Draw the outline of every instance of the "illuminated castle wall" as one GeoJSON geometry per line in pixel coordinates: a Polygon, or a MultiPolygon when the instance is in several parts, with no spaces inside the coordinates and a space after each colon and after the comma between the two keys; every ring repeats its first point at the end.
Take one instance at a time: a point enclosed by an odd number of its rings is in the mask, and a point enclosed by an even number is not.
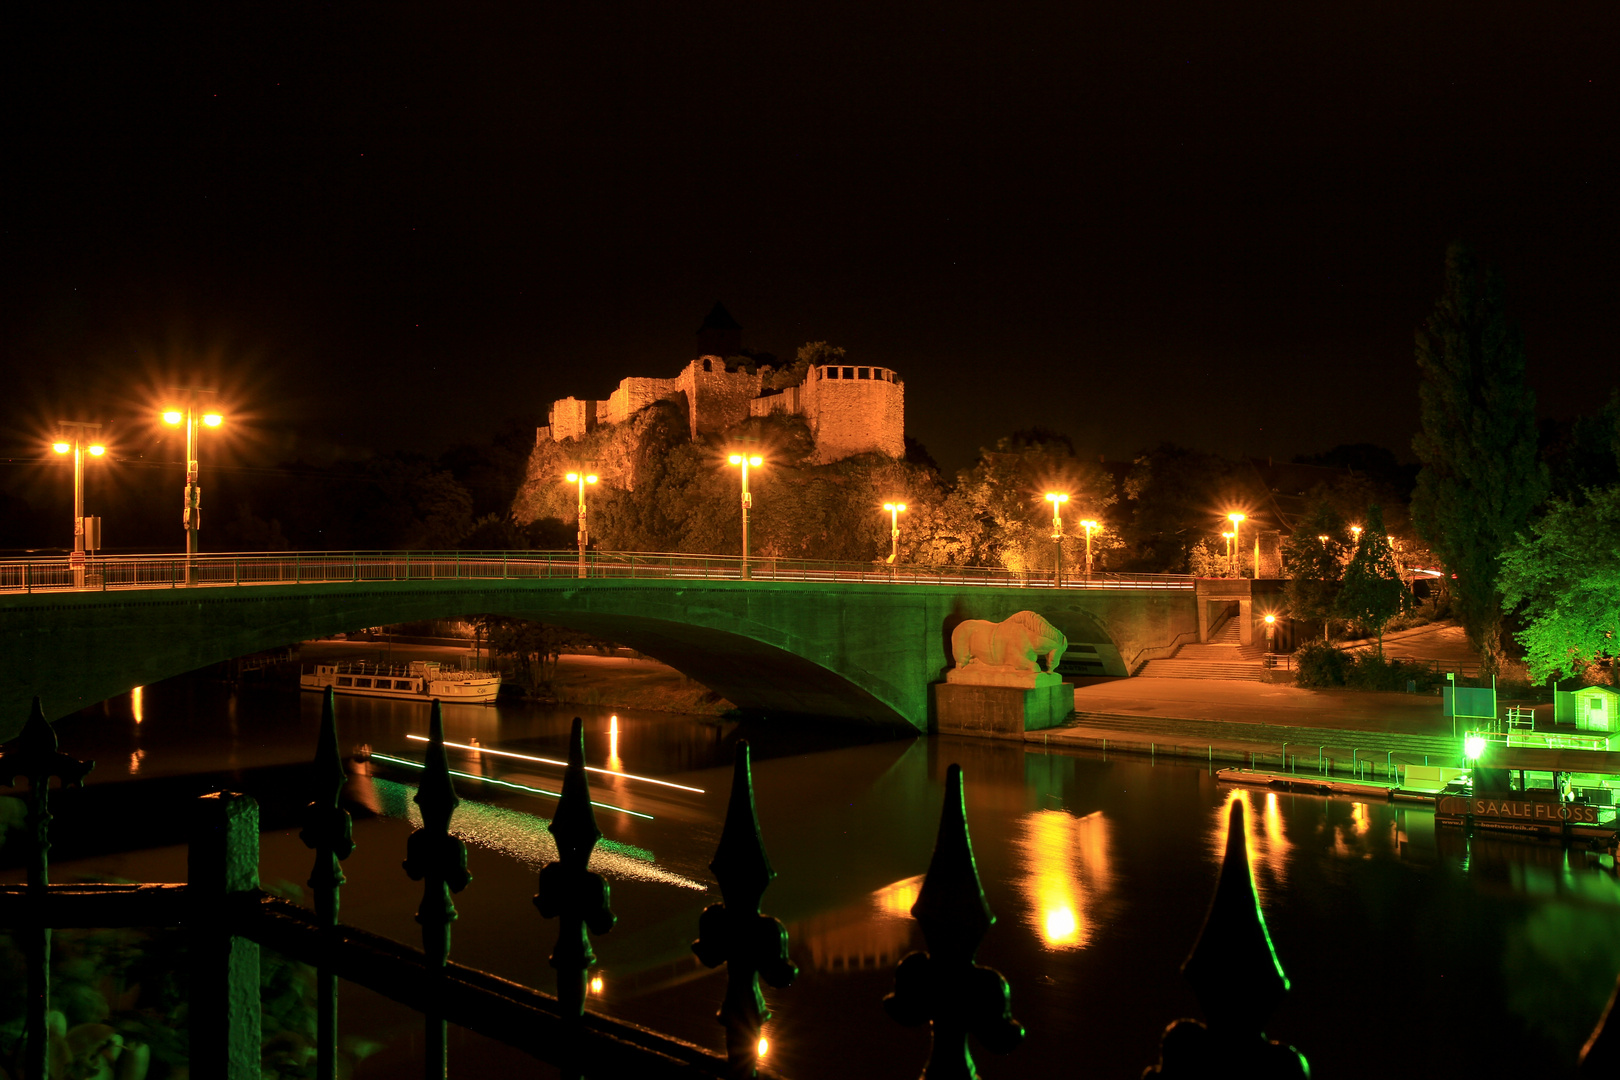
{"type": "Polygon", "coordinates": [[[622,422],[657,400],[684,398],[688,411],[692,438],[723,431],[750,417],[780,413],[804,418],[817,445],[813,463],[826,463],[858,454],[875,452],[898,458],[904,454],[904,385],[890,368],[855,365],[821,365],[810,369],[803,384],[780,390],[762,390],[763,382],[772,369],[768,365],[755,372],[728,369],[722,357],[707,354],[692,361],[673,379],[625,377],[607,400],[560,399],[551,406],[548,426],[538,429],[538,441],[576,439],[602,426],[622,422]]]}

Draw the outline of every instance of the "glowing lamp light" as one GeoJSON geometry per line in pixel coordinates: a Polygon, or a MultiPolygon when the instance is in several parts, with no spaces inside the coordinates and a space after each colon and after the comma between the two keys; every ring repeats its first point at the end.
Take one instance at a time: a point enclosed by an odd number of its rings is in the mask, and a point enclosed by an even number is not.
{"type": "Polygon", "coordinates": [[[1236,525],[1246,520],[1246,514],[1235,512],[1227,515],[1228,519],[1236,525]]]}
{"type": "MultiPolygon", "coordinates": [[[[565,478],[569,483],[576,483],[580,482],[582,478],[580,473],[576,472],[568,472],[565,478]]],[[[594,484],[598,482],[599,478],[596,474],[585,474],[582,481],[587,484],[594,484]]]]}
{"type": "Polygon", "coordinates": [[[589,990],[591,994],[600,996],[603,992],[604,986],[604,981],[602,976],[598,974],[593,976],[590,980],[589,986],[589,990]]]}
{"type": "Polygon", "coordinates": [[[171,409],[162,412],[162,419],[167,423],[173,425],[181,424],[183,417],[182,411],[171,409]]]}
{"type": "Polygon", "coordinates": [[[756,1049],[758,1059],[763,1059],[767,1056],[769,1049],[769,1040],[763,1036],[759,1038],[756,1049]]]}
{"type": "Polygon", "coordinates": [[[221,425],[223,418],[221,414],[217,413],[205,413],[202,418],[204,425],[210,427],[217,427],[221,425]]]}
{"type": "Polygon", "coordinates": [[[1264,616],[1264,622],[1269,625],[1276,623],[1276,616],[1273,614],[1268,614],[1264,616]]]}
{"type": "Polygon", "coordinates": [[[884,503],[883,510],[891,512],[904,512],[906,509],[906,504],[902,503],[884,503]]]}
{"type": "Polygon", "coordinates": [[[1081,526],[1089,530],[1096,530],[1100,529],[1100,523],[1094,520],[1087,519],[1080,522],[1081,526]]]}
{"type": "Polygon", "coordinates": [[[750,456],[738,454],[731,454],[728,460],[731,465],[741,465],[746,461],[748,465],[756,467],[762,465],[762,457],[756,455],[750,456]]]}
{"type": "Polygon", "coordinates": [[[1476,760],[1483,755],[1486,745],[1485,737],[1478,735],[1468,735],[1465,739],[1464,747],[1465,757],[1470,760],[1476,760]]]}
{"type": "Polygon", "coordinates": [[[64,442],[57,442],[53,444],[53,449],[56,453],[65,454],[71,450],[71,444],[64,442]]]}
{"type": "Polygon", "coordinates": [[[97,444],[95,445],[91,445],[87,448],[89,453],[93,456],[102,456],[106,450],[105,446],[97,444]]]}

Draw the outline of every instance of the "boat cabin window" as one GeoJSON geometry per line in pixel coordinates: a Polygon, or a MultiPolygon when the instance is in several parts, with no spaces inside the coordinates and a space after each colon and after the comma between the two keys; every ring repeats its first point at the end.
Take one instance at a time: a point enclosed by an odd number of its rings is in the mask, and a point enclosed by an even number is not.
{"type": "Polygon", "coordinates": [[[337,676],[337,685],[341,687],[348,687],[353,685],[353,681],[352,677],[346,676],[337,676]]]}
{"type": "Polygon", "coordinates": [[[375,682],[375,688],[384,689],[392,689],[392,681],[388,679],[377,679],[375,682]]]}
{"type": "Polygon", "coordinates": [[[372,680],[369,678],[357,678],[354,685],[358,688],[370,688],[372,685],[372,680]]]}

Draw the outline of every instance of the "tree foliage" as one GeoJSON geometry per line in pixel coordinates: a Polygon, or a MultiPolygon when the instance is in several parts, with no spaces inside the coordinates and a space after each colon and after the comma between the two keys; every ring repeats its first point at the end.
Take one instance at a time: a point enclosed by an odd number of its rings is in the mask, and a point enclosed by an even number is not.
{"type": "Polygon", "coordinates": [[[1239,480],[1237,464],[1213,455],[1166,443],[1136,458],[1123,486],[1129,516],[1121,528],[1125,568],[1147,572],[1185,573],[1189,571],[1191,551],[1201,542],[1210,540],[1210,522],[1222,518],[1230,507],[1247,507],[1249,494],[1239,480]]]}
{"type": "Polygon", "coordinates": [[[1545,514],[1507,550],[1502,559],[1501,581],[1505,602],[1512,608],[1522,608],[1528,623],[1516,636],[1527,652],[1527,663],[1533,678],[1540,680],[1551,676],[1573,677],[1588,663],[1608,661],[1612,681],[1620,686],[1620,485],[1587,493],[1584,503],[1554,499],[1545,514]]]}
{"type": "Polygon", "coordinates": [[[1337,612],[1348,535],[1345,522],[1330,502],[1323,500],[1315,502],[1305,517],[1283,544],[1284,573],[1289,578],[1285,594],[1289,612],[1294,618],[1322,622],[1326,638],[1328,625],[1337,612]]]}
{"type": "Polygon", "coordinates": [[[1545,470],[1537,458],[1533,395],[1525,383],[1525,359],[1521,336],[1505,314],[1500,277],[1482,272],[1467,250],[1455,244],[1447,252],[1443,294],[1415,342],[1420,376],[1421,431],[1412,444],[1422,465],[1412,503],[1413,523],[1455,577],[1452,607],[1487,670],[1495,671],[1499,659],[1502,597],[1498,587],[1498,558],[1524,526],[1545,488],[1545,470]]]}
{"type": "Polygon", "coordinates": [[[1384,626],[1410,606],[1410,595],[1403,581],[1388,537],[1385,531],[1381,507],[1373,505],[1368,507],[1354,552],[1343,574],[1336,605],[1340,617],[1357,621],[1378,635],[1378,656],[1383,656],[1382,642],[1384,626]]]}

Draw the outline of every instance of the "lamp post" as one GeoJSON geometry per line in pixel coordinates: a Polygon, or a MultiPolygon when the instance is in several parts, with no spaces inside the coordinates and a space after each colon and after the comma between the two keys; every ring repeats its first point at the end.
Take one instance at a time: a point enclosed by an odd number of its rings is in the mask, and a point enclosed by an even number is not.
{"type": "Polygon", "coordinates": [[[173,425],[184,425],[186,440],[186,484],[184,490],[183,525],[187,537],[186,585],[194,584],[194,567],[193,560],[199,549],[200,513],[200,495],[198,449],[198,426],[218,428],[224,420],[219,412],[212,410],[200,411],[198,396],[214,392],[180,388],[174,392],[185,395],[185,400],[165,410],[162,414],[163,422],[173,425]]]}
{"type": "Polygon", "coordinates": [[[100,431],[101,424],[74,422],[63,422],[58,425],[63,436],[53,444],[53,451],[59,454],[72,453],[74,474],[74,547],[71,562],[76,587],[83,586],[86,555],[86,520],[84,514],[83,458],[86,452],[93,457],[101,457],[106,449],[95,437],[100,431]]]}
{"type": "Polygon", "coordinates": [[[1359,539],[1362,532],[1362,527],[1355,525],[1350,526],[1350,530],[1353,535],[1353,547],[1359,547],[1359,539]]]}
{"type": "Polygon", "coordinates": [[[1054,508],[1053,525],[1053,537],[1056,552],[1054,585],[1061,588],[1062,580],[1062,525],[1060,513],[1062,504],[1066,503],[1070,497],[1065,493],[1054,493],[1050,492],[1045,494],[1045,499],[1053,504],[1054,508]]]}
{"type": "Polygon", "coordinates": [[[597,484],[599,477],[595,474],[582,471],[566,473],[566,480],[571,483],[577,483],[578,489],[577,513],[578,517],[577,542],[578,546],[578,575],[581,579],[587,576],[587,551],[588,541],[587,510],[585,494],[586,486],[597,484]]]}
{"type": "Polygon", "coordinates": [[[1080,522],[1086,533],[1086,575],[1089,580],[1093,569],[1092,558],[1091,537],[1094,530],[1100,530],[1100,523],[1094,520],[1087,519],[1080,522]]]}
{"type": "Polygon", "coordinates": [[[1228,572],[1230,576],[1233,572],[1233,549],[1232,542],[1235,534],[1231,532],[1223,532],[1220,534],[1226,542],[1226,547],[1228,562],[1228,572]]]}
{"type": "Polygon", "coordinates": [[[751,497],[748,486],[748,470],[750,466],[759,467],[762,463],[762,458],[756,455],[730,454],[729,464],[741,467],[741,512],[742,534],[742,560],[740,566],[740,578],[746,581],[749,577],[749,512],[751,508],[751,497]]]}
{"type": "Polygon", "coordinates": [[[1233,537],[1232,544],[1234,555],[1234,576],[1242,577],[1240,567],[1235,564],[1235,559],[1241,554],[1240,529],[1241,524],[1246,518],[1244,514],[1239,512],[1234,512],[1227,515],[1228,519],[1233,522],[1233,537]]]}
{"type": "Polygon", "coordinates": [[[1266,625],[1267,649],[1267,653],[1270,654],[1274,652],[1274,638],[1276,618],[1275,614],[1267,614],[1263,617],[1266,625]]]}
{"type": "Polygon", "coordinates": [[[897,514],[906,510],[906,504],[894,502],[883,504],[883,509],[891,513],[891,553],[886,562],[891,564],[895,563],[897,558],[899,533],[897,514]]]}

